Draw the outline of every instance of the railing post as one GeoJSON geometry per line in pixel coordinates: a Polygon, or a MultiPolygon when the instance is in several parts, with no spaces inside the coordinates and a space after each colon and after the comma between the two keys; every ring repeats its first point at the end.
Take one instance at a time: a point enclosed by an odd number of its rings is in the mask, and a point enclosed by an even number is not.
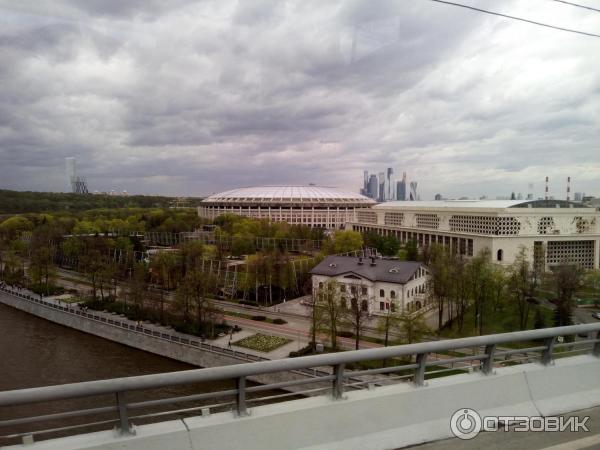
{"type": "Polygon", "coordinates": [[[238,417],[242,417],[247,415],[246,398],[246,379],[243,375],[242,377],[237,378],[236,383],[237,387],[236,404],[237,413],[238,417]]]}
{"type": "Polygon", "coordinates": [[[556,336],[554,337],[547,338],[544,340],[544,344],[546,347],[542,352],[541,358],[541,362],[543,365],[547,365],[551,363],[552,361],[552,355],[554,346],[556,342],[556,336]]]}
{"type": "Polygon", "coordinates": [[[343,382],[344,376],[344,372],[345,364],[339,364],[334,366],[334,373],[335,377],[332,383],[332,395],[334,399],[341,399],[343,395],[344,389],[343,382]]]}
{"type": "Polygon", "coordinates": [[[596,333],[596,339],[598,340],[594,345],[592,352],[593,355],[597,357],[600,357],[600,331],[596,333]]]}
{"type": "Polygon", "coordinates": [[[120,432],[124,435],[133,434],[131,426],[129,422],[128,417],[126,398],[125,392],[117,392],[116,395],[118,407],[119,421],[120,432]]]}
{"type": "Polygon", "coordinates": [[[496,344],[485,345],[485,353],[487,357],[482,364],[482,372],[486,375],[490,375],[493,371],[493,365],[496,349],[496,344]]]}
{"type": "Polygon", "coordinates": [[[415,375],[414,382],[416,386],[424,386],[425,371],[426,367],[427,353],[421,353],[416,355],[416,362],[418,366],[415,370],[415,375]]]}

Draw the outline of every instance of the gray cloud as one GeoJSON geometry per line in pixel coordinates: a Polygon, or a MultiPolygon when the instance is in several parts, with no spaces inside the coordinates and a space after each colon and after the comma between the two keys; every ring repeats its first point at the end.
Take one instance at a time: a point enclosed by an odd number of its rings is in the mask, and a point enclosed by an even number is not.
{"type": "MultiPolygon", "coordinates": [[[[364,168],[377,172],[389,165],[419,181],[425,199],[438,192],[451,196],[505,195],[512,190],[526,192],[533,179],[540,193],[543,176],[548,175],[557,183],[571,174],[575,190],[600,194],[599,170],[600,114],[600,40],[542,29],[424,1],[402,2],[389,0],[337,2],[303,1],[240,1],[170,2],[64,1],[42,6],[32,1],[0,3],[0,188],[61,190],[65,156],[77,156],[80,173],[87,176],[91,189],[173,194],[201,195],[242,185],[313,182],[358,190],[364,168]]],[[[600,24],[600,16],[574,8],[535,0],[530,2],[502,2],[501,11],[593,32],[600,24]]],[[[482,0],[469,0],[469,4],[490,6],[482,0]]]]}

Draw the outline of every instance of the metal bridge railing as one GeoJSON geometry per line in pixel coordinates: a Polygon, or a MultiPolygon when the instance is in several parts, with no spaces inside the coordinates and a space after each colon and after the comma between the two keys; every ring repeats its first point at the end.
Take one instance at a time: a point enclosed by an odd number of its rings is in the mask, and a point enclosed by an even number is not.
{"type": "Polygon", "coordinates": [[[134,432],[131,423],[131,413],[141,409],[185,402],[233,397],[233,402],[201,406],[136,416],[132,419],[156,417],[200,410],[203,415],[210,413],[209,409],[231,405],[237,417],[246,416],[249,401],[281,399],[299,392],[250,399],[247,394],[310,384],[318,385],[300,393],[329,392],[334,399],[343,401],[345,389],[361,384],[373,384],[373,378],[356,382],[358,376],[388,375],[390,379],[410,379],[417,386],[423,386],[428,376],[453,370],[456,363],[473,362],[483,374],[493,376],[494,367],[519,361],[514,355],[524,355],[520,360],[528,361],[537,358],[541,364],[549,365],[562,349],[565,356],[578,352],[590,353],[600,358],[600,323],[569,326],[491,335],[317,355],[294,358],[246,363],[227,366],[95,381],[0,392],[0,408],[110,394],[115,398],[115,404],[88,409],[63,412],[33,417],[20,417],[0,421],[0,428],[43,421],[109,413],[117,413],[114,419],[47,430],[41,430],[2,436],[6,438],[27,437],[31,442],[32,436],[52,431],[73,429],[78,427],[116,422],[121,433],[126,434],[134,432]],[[235,380],[235,388],[187,396],[131,402],[126,399],[129,392],[224,380],[235,380]],[[317,377],[247,387],[247,377],[291,371],[310,371],[329,366],[329,371],[319,370],[317,377]],[[347,370],[348,365],[381,359],[392,363],[389,367],[368,368],[357,371],[347,370]],[[559,336],[587,336],[571,342],[560,342],[559,336]],[[509,344],[534,343],[524,348],[512,349],[509,344]],[[432,355],[464,355],[435,360],[432,355]],[[474,354],[465,354],[464,349],[475,349],[474,354]],[[451,366],[440,370],[440,366],[451,366]]]}

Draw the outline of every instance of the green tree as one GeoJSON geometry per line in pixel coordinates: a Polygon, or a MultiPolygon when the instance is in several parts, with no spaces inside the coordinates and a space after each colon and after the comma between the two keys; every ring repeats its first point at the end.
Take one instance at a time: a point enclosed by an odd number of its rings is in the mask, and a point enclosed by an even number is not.
{"type": "Polygon", "coordinates": [[[469,280],[470,288],[470,295],[473,300],[474,310],[474,325],[478,330],[479,335],[482,335],[488,307],[488,300],[490,296],[491,272],[490,253],[489,249],[485,248],[467,264],[467,276],[469,280]]]}
{"type": "Polygon", "coordinates": [[[532,293],[532,287],[535,283],[532,281],[533,275],[531,270],[529,261],[527,257],[526,248],[522,246],[519,251],[509,271],[508,284],[508,288],[513,300],[517,306],[519,317],[519,326],[523,331],[527,326],[530,310],[530,306],[528,300],[532,293]]]}
{"type": "Polygon", "coordinates": [[[555,326],[563,326],[570,325],[575,293],[581,286],[582,272],[581,268],[575,264],[569,263],[563,263],[553,268],[553,279],[557,296],[557,301],[555,319],[555,326]]]}
{"type": "Polygon", "coordinates": [[[384,335],[384,346],[387,347],[390,341],[390,334],[396,332],[400,329],[401,322],[399,313],[395,312],[392,307],[385,312],[387,313],[383,316],[379,317],[377,324],[377,329],[379,333],[384,335]]]}
{"type": "Polygon", "coordinates": [[[50,287],[53,286],[56,275],[56,269],[53,260],[53,250],[48,244],[43,246],[35,246],[31,253],[29,269],[29,274],[34,285],[43,286],[46,295],[50,295],[50,287]]]}
{"type": "Polygon", "coordinates": [[[449,267],[450,300],[448,304],[451,309],[448,316],[456,319],[459,332],[463,331],[466,312],[471,303],[469,280],[467,274],[467,261],[463,256],[456,253],[451,253],[446,250],[449,267]]]}
{"type": "Polygon", "coordinates": [[[310,329],[311,343],[312,348],[315,349],[318,334],[326,331],[326,318],[325,316],[322,298],[324,294],[323,292],[323,288],[318,288],[313,290],[312,295],[312,300],[310,306],[310,317],[311,325],[310,329]]]}
{"type": "Polygon", "coordinates": [[[399,328],[403,335],[403,339],[405,343],[409,344],[422,341],[424,337],[431,332],[425,321],[424,314],[422,313],[417,313],[409,314],[404,312],[399,315],[399,328]]]}
{"type": "Polygon", "coordinates": [[[445,248],[435,244],[429,250],[430,260],[429,266],[430,283],[429,294],[436,305],[438,314],[438,331],[440,331],[444,323],[444,317],[446,310],[448,299],[451,292],[452,285],[450,275],[449,255],[445,248]]]}
{"type": "Polygon", "coordinates": [[[137,263],[134,268],[131,278],[127,286],[127,290],[126,294],[129,301],[133,306],[137,316],[143,315],[145,300],[147,296],[148,288],[147,278],[148,274],[148,269],[144,263],[137,263]]]}
{"type": "Polygon", "coordinates": [[[332,254],[346,253],[361,249],[363,246],[363,240],[362,236],[359,232],[351,230],[341,231],[335,231],[330,241],[328,241],[325,247],[326,252],[332,254]]]}
{"type": "Polygon", "coordinates": [[[179,268],[179,263],[177,255],[175,253],[168,251],[161,251],[152,257],[150,263],[150,267],[161,284],[168,290],[175,288],[178,277],[177,278],[177,273],[181,271],[179,268]]]}
{"type": "Polygon", "coordinates": [[[418,261],[419,259],[418,243],[414,240],[410,240],[405,244],[406,258],[409,261],[418,261]]]}
{"type": "Polygon", "coordinates": [[[196,269],[196,270],[189,270],[182,282],[187,293],[193,302],[196,315],[196,324],[198,332],[202,332],[206,323],[208,315],[207,314],[213,305],[209,295],[213,295],[217,285],[216,277],[213,274],[196,269]]]}
{"type": "Polygon", "coordinates": [[[320,309],[322,315],[323,325],[323,330],[330,336],[330,344],[333,351],[337,351],[338,347],[337,337],[339,328],[342,322],[344,311],[341,300],[340,286],[335,280],[331,280],[324,283],[322,287],[318,288],[314,299],[315,307],[320,309]]]}
{"type": "Polygon", "coordinates": [[[33,230],[33,226],[32,222],[25,217],[21,216],[14,216],[7,219],[0,223],[0,235],[3,235],[8,241],[13,240],[21,236],[21,233],[33,230]]]}
{"type": "Polygon", "coordinates": [[[362,294],[364,285],[360,284],[350,285],[350,308],[345,308],[342,312],[342,319],[346,325],[352,330],[355,338],[355,350],[359,349],[360,340],[368,318],[368,300],[367,296],[362,294]]]}

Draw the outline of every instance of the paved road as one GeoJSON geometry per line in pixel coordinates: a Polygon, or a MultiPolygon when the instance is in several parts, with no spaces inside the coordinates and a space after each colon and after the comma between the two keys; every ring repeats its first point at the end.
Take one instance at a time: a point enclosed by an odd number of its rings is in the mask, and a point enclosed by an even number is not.
{"type": "Polygon", "coordinates": [[[455,438],[409,447],[420,450],[477,450],[481,449],[490,450],[520,449],[535,450],[600,450],[600,407],[563,415],[567,417],[576,416],[582,418],[586,416],[590,417],[586,424],[590,432],[528,432],[502,431],[481,433],[471,440],[462,440],[455,438]]]}

